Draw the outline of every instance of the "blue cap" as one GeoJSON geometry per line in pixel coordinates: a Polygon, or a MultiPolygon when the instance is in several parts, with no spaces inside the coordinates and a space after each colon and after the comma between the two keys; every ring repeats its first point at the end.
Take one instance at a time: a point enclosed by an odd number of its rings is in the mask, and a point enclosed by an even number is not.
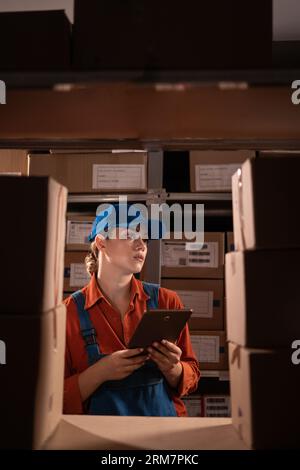
{"type": "Polygon", "coordinates": [[[88,238],[90,242],[94,241],[97,234],[107,236],[110,230],[116,228],[129,228],[137,231],[137,227],[138,225],[143,238],[149,239],[162,239],[165,232],[165,227],[162,221],[158,219],[149,219],[147,207],[142,204],[136,203],[129,204],[125,203],[106,203],[100,205],[97,210],[97,214],[92,226],[91,232],[88,238]]]}

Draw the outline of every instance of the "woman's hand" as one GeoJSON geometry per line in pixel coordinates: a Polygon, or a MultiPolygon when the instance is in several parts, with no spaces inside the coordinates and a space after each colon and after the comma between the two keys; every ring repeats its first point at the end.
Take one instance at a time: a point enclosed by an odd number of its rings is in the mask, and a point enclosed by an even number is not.
{"type": "Polygon", "coordinates": [[[156,363],[158,367],[164,375],[171,387],[176,388],[180,380],[182,374],[183,368],[180,359],[182,354],[182,350],[178,346],[173,343],[166,340],[162,340],[161,342],[154,342],[152,346],[147,348],[151,359],[156,363]]]}
{"type": "Polygon", "coordinates": [[[102,374],[104,378],[104,381],[111,380],[120,380],[125,378],[139,368],[144,365],[145,361],[149,358],[149,356],[146,351],[143,355],[136,357],[139,354],[145,350],[143,349],[137,348],[135,349],[129,349],[117,351],[105,356],[100,360],[98,362],[98,367],[102,369],[102,374]]]}
{"type": "Polygon", "coordinates": [[[146,351],[142,356],[134,357],[144,351],[143,349],[129,349],[125,350],[121,350],[105,356],[80,374],[78,380],[82,401],[84,401],[103,383],[109,380],[120,380],[125,378],[144,364],[148,357],[146,351]]]}

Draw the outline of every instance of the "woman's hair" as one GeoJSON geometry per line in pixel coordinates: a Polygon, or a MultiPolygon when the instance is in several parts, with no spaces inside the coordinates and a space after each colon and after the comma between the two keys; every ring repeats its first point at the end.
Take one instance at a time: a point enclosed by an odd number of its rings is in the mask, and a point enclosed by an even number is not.
{"type": "Polygon", "coordinates": [[[90,246],[90,251],[85,258],[85,261],[86,269],[90,276],[91,276],[98,271],[98,259],[99,251],[96,245],[96,241],[93,241],[90,246]]]}

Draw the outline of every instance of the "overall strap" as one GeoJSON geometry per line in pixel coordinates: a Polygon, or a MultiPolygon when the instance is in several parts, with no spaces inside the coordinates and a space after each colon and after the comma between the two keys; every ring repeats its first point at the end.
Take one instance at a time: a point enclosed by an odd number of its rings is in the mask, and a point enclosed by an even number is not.
{"type": "Polygon", "coordinates": [[[96,336],[96,332],[91,321],[89,313],[84,307],[85,303],[85,297],[81,290],[79,290],[71,294],[76,304],[80,323],[81,333],[84,340],[88,356],[89,365],[91,365],[99,359],[100,353],[99,347],[96,336]]]}
{"type": "Polygon", "coordinates": [[[146,282],[142,282],[144,291],[150,298],[147,301],[147,308],[148,310],[153,309],[158,309],[159,305],[158,301],[159,293],[159,284],[155,284],[146,282]]]}

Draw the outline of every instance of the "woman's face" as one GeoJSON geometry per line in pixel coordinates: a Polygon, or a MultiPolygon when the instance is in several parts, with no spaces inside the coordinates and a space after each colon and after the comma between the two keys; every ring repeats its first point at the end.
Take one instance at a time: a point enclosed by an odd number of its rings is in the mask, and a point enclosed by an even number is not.
{"type": "Polygon", "coordinates": [[[141,238],[137,232],[132,231],[125,229],[115,229],[112,236],[102,241],[103,249],[100,250],[106,262],[122,270],[127,274],[138,273],[141,271],[144,264],[147,253],[147,240],[141,238]]]}

